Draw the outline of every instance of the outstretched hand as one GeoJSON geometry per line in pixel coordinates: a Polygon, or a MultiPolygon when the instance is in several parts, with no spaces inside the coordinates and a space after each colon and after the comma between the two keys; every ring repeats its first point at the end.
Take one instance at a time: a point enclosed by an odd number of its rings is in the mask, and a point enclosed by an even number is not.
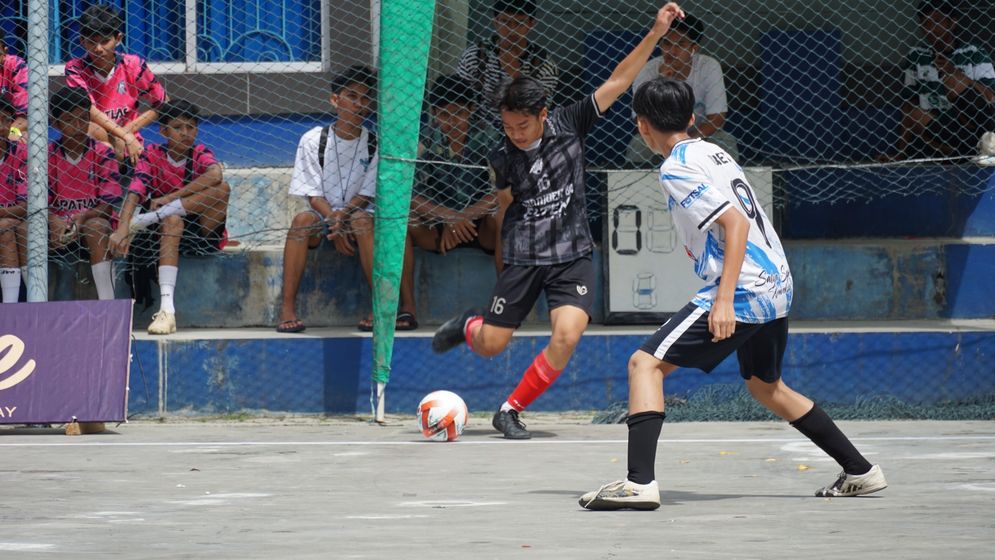
{"type": "Polygon", "coordinates": [[[658,11],[652,30],[653,33],[663,37],[670,29],[671,25],[675,19],[684,19],[685,13],[676,2],[669,2],[658,11]]]}

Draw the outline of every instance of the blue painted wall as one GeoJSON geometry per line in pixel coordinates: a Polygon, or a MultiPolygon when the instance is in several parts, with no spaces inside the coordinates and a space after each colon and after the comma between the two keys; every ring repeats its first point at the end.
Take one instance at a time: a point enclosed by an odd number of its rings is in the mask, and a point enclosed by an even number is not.
{"type": "MultiPolygon", "coordinates": [[[[342,338],[290,338],[263,340],[138,341],[134,343],[129,404],[130,414],[220,414],[260,410],[291,413],[368,413],[371,338],[355,336],[342,338]],[[161,409],[158,379],[163,379],[161,409]]],[[[821,402],[847,404],[877,396],[891,396],[909,403],[933,404],[995,394],[995,376],[990,363],[995,356],[995,334],[988,332],[930,333],[791,333],[783,376],[794,388],[821,402]]],[[[412,413],[420,399],[431,390],[446,389],[460,393],[472,411],[488,411],[500,405],[517,383],[522,372],[546,343],[546,336],[518,336],[501,356],[484,360],[461,347],[445,355],[432,354],[429,337],[397,338],[387,404],[388,412],[412,413]]],[[[583,339],[574,358],[558,380],[532,407],[532,411],[594,410],[627,397],[626,359],[642,342],[645,336],[590,334],[583,339]]],[[[669,395],[688,395],[710,383],[741,383],[735,358],[726,359],[711,375],[689,370],[677,372],[665,382],[669,395]]]]}

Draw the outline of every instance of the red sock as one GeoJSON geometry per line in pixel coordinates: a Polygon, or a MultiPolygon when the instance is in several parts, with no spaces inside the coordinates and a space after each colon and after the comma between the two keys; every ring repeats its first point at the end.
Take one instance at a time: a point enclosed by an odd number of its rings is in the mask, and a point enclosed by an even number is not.
{"type": "Polygon", "coordinates": [[[519,384],[506,400],[515,410],[522,411],[547,389],[553,383],[563,370],[557,370],[550,365],[543,352],[540,352],[525,372],[519,384]]]}
{"type": "Polygon", "coordinates": [[[483,316],[476,316],[467,320],[464,328],[464,332],[466,343],[472,352],[474,350],[472,342],[475,329],[483,324],[483,316]]]}

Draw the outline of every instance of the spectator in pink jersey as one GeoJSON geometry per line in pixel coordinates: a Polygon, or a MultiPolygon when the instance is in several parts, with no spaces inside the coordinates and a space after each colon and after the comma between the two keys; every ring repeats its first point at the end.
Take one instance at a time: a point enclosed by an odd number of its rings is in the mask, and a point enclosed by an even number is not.
{"type": "Polygon", "coordinates": [[[61,138],[49,144],[48,167],[49,205],[49,248],[62,255],[82,257],[84,247],[88,251],[94,282],[100,300],[114,299],[109,244],[109,236],[111,232],[111,205],[118,201],[121,189],[113,149],[88,137],[91,102],[86,92],[80,88],[64,87],[55,94],[49,104],[53,125],[61,134],[61,138]]]}
{"type": "Polygon", "coordinates": [[[168,99],[164,88],[142,58],[136,55],[118,53],[116,49],[123,39],[121,16],[116,9],[105,4],[96,4],[85,10],[79,20],[81,43],[87,53],[85,57],[68,61],[65,66],[66,85],[84,88],[89,94],[92,102],[90,134],[97,140],[110,142],[114,146],[119,159],[129,158],[134,165],[144,148],[139,131],[157,118],[157,108],[168,99]],[[139,101],[144,101],[149,107],[139,112],[139,101]]]}
{"type": "Polygon", "coordinates": [[[132,183],[133,188],[127,195],[117,230],[111,237],[112,249],[119,254],[127,254],[133,234],[147,228],[157,227],[159,242],[159,265],[160,307],[148,329],[149,334],[170,334],[176,331],[174,294],[180,254],[202,254],[216,252],[223,248],[230,187],[223,179],[222,167],[206,145],[196,143],[199,109],[194,105],[182,99],[163,104],[160,113],[160,132],[167,140],[165,145],[149,145],[137,170],[139,180],[132,183]],[[137,214],[140,204],[145,211],[137,214]]]}
{"type": "Polygon", "coordinates": [[[9,100],[0,95],[0,292],[2,292],[2,303],[17,303],[20,285],[26,263],[26,194],[27,148],[25,144],[9,140],[10,129],[16,114],[16,110],[9,100]]]}
{"type": "Polygon", "coordinates": [[[26,120],[28,97],[27,93],[28,71],[26,62],[18,56],[8,54],[5,43],[5,33],[0,27],[0,99],[6,99],[13,107],[16,113],[11,127],[17,131],[9,130],[8,134],[15,140],[23,138],[23,134],[26,130],[26,120]]]}

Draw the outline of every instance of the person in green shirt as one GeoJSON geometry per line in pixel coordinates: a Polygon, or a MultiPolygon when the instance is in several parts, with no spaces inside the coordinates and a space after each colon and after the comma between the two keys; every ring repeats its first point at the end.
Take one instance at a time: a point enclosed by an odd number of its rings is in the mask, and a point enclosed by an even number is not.
{"type": "MultiPolygon", "coordinates": [[[[455,248],[465,246],[478,248],[489,254],[495,254],[499,235],[495,214],[497,209],[496,197],[486,167],[488,153],[498,139],[497,131],[487,123],[473,118],[475,108],[473,88],[459,76],[443,76],[433,84],[428,97],[433,126],[429,128],[422,142],[422,152],[412,195],[412,224],[409,229],[414,244],[422,249],[443,254],[455,248]]],[[[495,258],[496,269],[501,270],[501,258],[495,258]]]]}
{"type": "Polygon", "coordinates": [[[905,72],[904,103],[896,153],[887,155],[885,159],[898,160],[912,158],[962,157],[975,155],[980,137],[987,131],[995,131],[995,72],[990,54],[978,46],[964,41],[958,36],[958,11],[951,2],[944,0],[923,0],[917,8],[917,19],[926,44],[913,49],[909,55],[905,72]]]}

